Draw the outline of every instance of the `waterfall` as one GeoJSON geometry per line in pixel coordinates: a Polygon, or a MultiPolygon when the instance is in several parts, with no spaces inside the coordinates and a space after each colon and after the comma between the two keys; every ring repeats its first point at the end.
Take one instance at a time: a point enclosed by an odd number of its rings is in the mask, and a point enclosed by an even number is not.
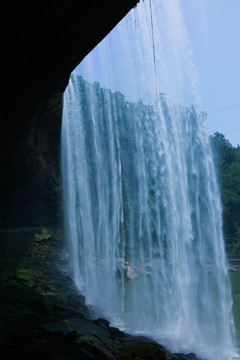
{"type": "Polygon", "coordinates": [[[95,313],[108,318],[112,324],[128,332],[147,335],[174,351],[193,352],[206,359],[230,360],[233,353],[234,329],[231,308],[231,292],[222,231],[221,202],[205,125],[205,114],[198,111],[199,99],[189,44],[177,0],[149,3],[144,1],[122,21],[117,27],[80,65],[72,75],[64,96],[62,131],[62,168],[65,226],[68,239],[71,273],[77,286],[95,313]]]}

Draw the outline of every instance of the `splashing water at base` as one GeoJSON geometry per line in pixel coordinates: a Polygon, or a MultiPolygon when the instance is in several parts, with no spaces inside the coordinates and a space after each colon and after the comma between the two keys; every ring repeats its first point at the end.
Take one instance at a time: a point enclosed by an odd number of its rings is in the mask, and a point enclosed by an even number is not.
{"type": "Polygon", "coordinates": [[[231,309],[231,295],[222,232],[221,203],[206,132],[204,114],[199,115],[193,106],[176,105],[198,101],[195,80],[188,43],[177,1],[153,1],[151,13],[148,2],[141,3],[84,61],[72,76],[64,97],[64,105],[62,129],[62,168],[66,230],[69,240],[69,251],[72,274],[79,289],[86,297],[87,302],[97,308],[99,313],[111,319],[112,323],[129,332],[146,334],[175,351],[194,352],[203,358],[228,360],[232,357],[234,330],[231,309]],[[126,93],[131,103],[118,91],[126,93]],[[99,81],[105,88],[101,87],[95,80],[99,81]]]}

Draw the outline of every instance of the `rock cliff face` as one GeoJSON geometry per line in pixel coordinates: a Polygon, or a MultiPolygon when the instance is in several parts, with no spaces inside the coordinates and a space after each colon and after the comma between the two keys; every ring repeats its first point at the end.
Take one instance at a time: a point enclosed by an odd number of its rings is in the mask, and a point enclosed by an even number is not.
{"type": "Polygon", "coordinates": [[[2,12],[1,31],[1,47],[2,59],[0,110],[1,114],[0,131],[0,153],[1,175],[0,200],[0,228],[13,227],[28,225],[48,225],[56,223],[58,217],[59,187],[58,179],[59,169],[59,153],[62,105],[62,95],[67,84],[70,74],[86,55],[93,49],[139,0],[117,0],[113,1],[105,0],[73,0],[43,1],[37,3],[21,2],[14,4],[6,3],[2,12]]]}
{"type": "Polygon", "coordinates": [[[68,274],[59,270],[65,263],[62,257],[62,244],[65,240],[61,233],[56,232],[49,228],[27,228],[22,231],[8,230],[0,230],[0,359],[17,360],[95,360],[106,359],[111,360],[201,360],[193,354],[173,354],[150,339],[140,336],[133,336],[122,332],[116,328],[112,327],[106,319],[99,318],[93,320],[86,304],[84,296],[80,295],[68,274]]]}

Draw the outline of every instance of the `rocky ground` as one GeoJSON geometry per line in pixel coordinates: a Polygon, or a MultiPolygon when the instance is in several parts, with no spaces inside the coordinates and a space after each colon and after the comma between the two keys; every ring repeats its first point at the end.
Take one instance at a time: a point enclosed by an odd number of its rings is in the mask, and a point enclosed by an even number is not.
{"type": "Polygon", "coordinates": [[[162,347],[151,340],[126,334],[115,328],[109,326],[108,321],[102,318],[91,320],[88,308],[85,304],[85,298],[78,293],[71,279],[60,269],[64,264],[62,258],[62,244],[64,240],[62,234],[48,228],[24,228],[15,231],[11,230],[1,231],[0,236],[0,343],[1,359],[18,360],[26,359],[43,360],[108,359],[126,359],[190,360],[198,360],[194,354],[172,354],[162,347]]]}

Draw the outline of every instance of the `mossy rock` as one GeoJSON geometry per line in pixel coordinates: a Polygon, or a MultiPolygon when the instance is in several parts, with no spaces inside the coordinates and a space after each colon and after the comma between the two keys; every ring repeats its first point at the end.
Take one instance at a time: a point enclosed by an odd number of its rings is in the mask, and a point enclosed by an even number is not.
{"type": "Polygon", "coordinates": [[[101,359],[112,360],[116,359],[116,357],[112,354],[112,350],[111,346],[109,346],[99,337],[90,334],[86,334],[77,338],[76,341],[80,346],[85,348],[97,358],[101,359]]]}
{"type": "Polygon", "coordinates": [[[169,354],[164,348],[157,344],[152,342],[137,342],[137,343],[129,345],[124,346],[121,350],[119,358],[119,360],[169,360],[169,354]]]}
{"type": "Polygon", "coordinates": [[[57,333],[60,332],[64,335],[68,334],[70,332],[68,327],[67,320],[57,320],[59,321],[54,321],[40,325],[42,326],[40,327],[46,330],[54,333],[57,332],[57,333]]]}
{"type": "Polygon", "coordinates": [[[34,298],[35,293],[31,288],[11,279],[8,281],[2,281],[0,285],[1,303],[20,304],[28,304],[28,305],[33,303],[35,299],[34,298]]]}
{"type": "Polygon", "coordinates": [[[49,239],[53,240],[56,236],[55,231],[51,228],[43,228],[41,231],[41,233],[38,233],[34,235],[34,239],[37,241],[49,240],[49,239]]]}

